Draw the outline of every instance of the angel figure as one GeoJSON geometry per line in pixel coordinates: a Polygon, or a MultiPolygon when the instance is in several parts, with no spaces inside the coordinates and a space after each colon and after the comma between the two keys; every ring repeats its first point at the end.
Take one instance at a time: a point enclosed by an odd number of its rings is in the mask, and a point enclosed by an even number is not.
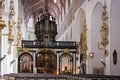
{"type": "Polygon", "coordinates": [[[2,19],[2,16],[4,13],[5,6],[4,1],[6,0],[0,0],[0,19],[2,19]]]}

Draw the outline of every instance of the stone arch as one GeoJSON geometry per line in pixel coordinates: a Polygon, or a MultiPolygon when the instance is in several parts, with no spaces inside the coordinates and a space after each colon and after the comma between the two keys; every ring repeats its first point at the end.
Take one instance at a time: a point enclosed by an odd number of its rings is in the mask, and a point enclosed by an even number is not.
{"type": "MultiPolygon", "coordinates": [[[[73,34],[75,33],[75,40],[78,42],[80,42],[81,34],[84,22],[86,21],[86,15],[84,10],[82,9],[84,8],[80,8],[75,16],[76,16],[75,23],[74,27],[73,28],[75,27],[75,29],[71,29],[72,34],[73,34]]],[[[80,62],[80,60],[84,58],[80,57],[78,58],[80,58],[78,62],[79,64],[80,62]]],[[[78,47],[79,50],[78,51],[80,51],[80,44],[78,47]]],[[[72,39],[74,36],[72,35],[72,39]]],[[[79,56],[81,56],[80,54],[79,56]]],[[[83,70],[79,70],[81,71],[83,70]]],[[[80,72],[82,73],[84,72],[80,72]]],[[[80,53],[81,52],[79,52],[79,53],[80,53]]],[[[85,64],[86,64],[86,63],[85,62],[85,64]]],[[[85,71],[85,70],[84,69],[84,71],[85,71]]]]}
{"type": "Polygon", "coordinates": [[[59,58],[60,60],[60,64],[59,62],[60,66],[60,74],[66,73],[68,71],[72,71],[70,72],[73,73],[73,56],[71,54],[67,53],[63,53],[59,58]],[[66,72],[65,71],[66,69],[66,72]]]}
{"type": "Polygon", "coordinates": [[[94,56],[95,55],[93,59],[92,58],[91,69],[92,72],[90,73],[93,73],[93,68],[95,67],[99,67],[103,66],[100,61],[101,58],[104,58],[104,52],[103,51],[98,49],[97,41],[98,42],[102,41],[101,40],[100,29],[101,29],[102,21],[101,17],[103,9],[103,7],[102,3],[98,2],[95,6],[93,10],[93,12],[91,18],[91,35],[90,33],[91,39],[91,51],[94,52],[94,56]]]}
{"type": "Polygon", "coordinates": [[[73,27],[74,29],[71,29],[74,30],[74,31],[71,32],[75,32],[73,34],[75,33],[76,34],[76,38],[75,38],[78,43],[80,41],[80,38],[79,37],[80,37],[80,34],[82,30],[82,28],[84,21],[86,20],[86,15],[85,15],[85,11],[82,8],[78,11],[78,15],[76,15],[77,16],[75,21],[75,26],[73,27]],[[75,27],[75,28],[74,27],[75,27]],[[75,30],[74,29],[75,29],[75,30]]]}

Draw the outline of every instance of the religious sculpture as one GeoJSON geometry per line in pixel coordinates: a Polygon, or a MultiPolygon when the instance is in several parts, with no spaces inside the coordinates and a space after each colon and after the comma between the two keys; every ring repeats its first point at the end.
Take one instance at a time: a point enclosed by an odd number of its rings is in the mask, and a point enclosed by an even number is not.
{"type": "Polygon", "coordinates": [[[68,70],[66,65],[64,68],[63,74],[64,72],[65,74],[68,70]]]}
{"type": "Polygon", "coordinates": [[[103,21],[106,21],[108,19],[107,14],[107,10],[106,9],[107,7],[105,2],[104,4],[106,5],[103,6],[102,17],[101,17],[103,21]]]}
{"type": "Polygon", "coordinates": [[[87,30],[86,23],[85,21],[81,34],[80,45],[81,53],[86,53],[87,47],[87,30]]]}
{"type": "Polygon", "coordinates": [[[104,21],[103,24],[101,27],[101,28],[100,32],[102,37],[102,41],[108,43],[108,38],[107,40],[108,34],[109,29],[108,31],[108,26],[104,21]]]}
{"type": "Polygon", "coordinates": [[[27,56],[26,55],[23,59],[22,64],[21,62],[22,67],[21,65],[22,69],[22,72],[25,73],[30,73],[31,71],[32,60],[31,62],[27,56]]]}
{"type": "Polygon", "coordinates": [[[83,70],[83,74],[85,71],[85,66],[84,68],[82,63],[84,62],[85,65],[86,61],[86,57],[87,59],[86,52],[88,48],[87,47],[87,25],[85,20],[81,34],[80,43],[80,51],[81,55],[80,53],[81,59],[81,63],[82,65],[81,66],[83,70]]]}
{"type": "Polygon", "coordinates": [[[4,1],[6,0],[0,0],[0,30],[2,30],[6,25],[4,20],[2,20],[2,17],[4,13],[5,6],[4,1]]]}
{"type": "Polygon", "coordinates": [[[104,3],[102,15],[101,16],[103,23],[101,27],[101,30],[100,31],[102,39],[101,43],[105,48],[108,43],[108,36],[109,28],[107,23],[108,15],[107,17],[107,12],[106,7],[107,9],[106,3],[104,3]]]}
{"type": "Polygon", "coordinates": [[[4,12],[5,6],[4,1],[6,0],[0,0],[0,19],[2,19],[2,16],[4,12]]]}
{"type": "Polygon", "coordinates": [[[21,38],[22,34],[19,30],[18,32],[18,36],[17,47],[20,48],[21,48],[21,38]]]}
{"type": "Polygon", "coordinates": [[[21,39],[22,35],[21,30],[21,18],[18,18],[18,34],[17,39],[18,37],[17,42],[17,47],[19,48],[23,47],[21,45],[21,39]]]}
{"type": "Polygon", "coordinates": [[[104,50],[104,55],[106,58],[109,54],[108,50],[106,48],[107,43],[108,45],[108,40],[109,28],[107,23],[108,15],[107,17],[107,12],[106,7],[107,9],[106,3],[104,3],[103,10],[101,18],[103,22],[101,28],[100,32],[102,39],[101,44],[103,47],[102,49],[100,46],[100,42],[98,42],[98,49],[100,50],[104,50]]]}
{"type": "Polygon", "coordinates": [[[9,38],[10,44],[14,39],[14,37],[12,33],[13,31],[13,27],[12,29],[13,24],[12,17],[10,17],[9,24],[9,35],[8,40],[9,38]]]}

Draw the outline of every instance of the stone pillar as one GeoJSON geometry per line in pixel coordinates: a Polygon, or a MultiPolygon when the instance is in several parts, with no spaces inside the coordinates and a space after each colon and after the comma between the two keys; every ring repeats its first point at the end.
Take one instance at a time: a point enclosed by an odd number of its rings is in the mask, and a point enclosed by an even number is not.
{"type": "Polygon", "coordinates": [[[59,62],[60,64],[59,56],[60,58],[59,53],[55,53],[57,54],[57,74],[61,73],[58,71],[60,70],[59,67],[60,69],[59,65],[60,67],[59,62]]]}
{"type": "Polygon", "coordinates": [[[35,58],[36,54],[37,53],[33,53],[33,73],[37,73],[37,70],[35,66],[36,62],[35,59],[36,61],[36,56],[35,58]]]}

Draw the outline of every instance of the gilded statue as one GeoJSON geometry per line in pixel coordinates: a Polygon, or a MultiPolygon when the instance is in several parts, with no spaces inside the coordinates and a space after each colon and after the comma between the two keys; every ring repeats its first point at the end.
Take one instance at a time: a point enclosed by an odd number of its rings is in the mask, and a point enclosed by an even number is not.
{"type": "Polygon", "coordinates": [[[101,28],[100,32],[102,39],[101,43],[103,47],[102,49],[100,46],[100,42],[98,42],[98,49],[100,50],[104,50],[104,55],[105,57],[109,55],[109,53],[107,49],[106,48],[107,43],[108,45],[108,40],[109,28],[107,22],[108,17],[107,16],[107,10],[106,9],[107,7],[105,2],[104,5],[102,15],[101,17],[103,22],[101,28]]]}
{"type": "Polygon", "coordinates": [[[5,6],[4,1],[6,0],[0,0],[0,30],[2,30],[6,25],[4,20],[2,20],[2,17],[4,13],[5,6]]]}
{"type": "Polygon", "coordinates": [[[21,30],[21,18],[18,18],[18,34],[17,39],[18,37],[17,42],[18,49],[19,48],[21,48],[21,39],[22,35],[21,30]]]}
{"type": "Polygon", "coordinates": [[[17,43],[18,47],[21,47],[21,38],[22,34],[21,31],[18,31],[18,42],[17,43]]]}
{"type": "Polygon", "coordinates": [[[102,20],[105,21],[108,19],[107,14],[107,10],[106,9],[107,7],[105,2],[105,5],[103,7],[102,16],[102,20]]]}
{"type": "Polygon", "coordinates": [[[80,45],[81,53],[86,53],[87,47],[87,29],[86,24],[85,22],[81,33],[80,45]]]}
{"type": "Polygon", "coordinates": [[[108,43],[108,38],[107,40],[108,36],[108,31],[109,33],[108,25],[104,22],[103,21],[103,26],[102,24],[100,32],[102,37],[102,42],[108,43]]]}
{"type": "Polygon", "coordinates": [[[2,16],[4,13],[5,6],[4,1],[6,0],[0,0],[0,19],[2,19],[2,16]]]}

